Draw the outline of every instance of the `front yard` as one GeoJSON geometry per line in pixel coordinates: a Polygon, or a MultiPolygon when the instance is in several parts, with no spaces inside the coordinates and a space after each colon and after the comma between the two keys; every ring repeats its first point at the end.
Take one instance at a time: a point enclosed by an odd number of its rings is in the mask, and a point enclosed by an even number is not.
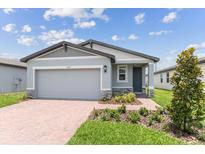
{"type": "Polygon", "coordinates": [[[0,94],[0,108],[3,107],[14,104],[18,103],[26,99],[26,93],[24,92],[19,92],[15,93],[12,93],[0,94]]]}
{"type": "Polygon", "coordinates": [[[160,89],[156,89],[155,87],[154,93],[154,97],[151,99],[154,101],[158,104],[163,107],[165,107],[171,103],[172,97],[172,91],[168,90],[160,89]]]}
{"type": "Polygon", "coordinates": [[[165,144],[183,144],[183,142],[167,134],[167,133],[147,128],[141,125],[139,125],[117,122],[95,121],[89,120],[82,124],[81,126],[77,131],[76,133],[71,139],[68,143],[69,144],[92,144],[96,145],[103,144],[111,145],[116,144],[125,144],[133,145],[131,144],[143,145],[147,145],[156,144],[160,145],[165,144]]]}

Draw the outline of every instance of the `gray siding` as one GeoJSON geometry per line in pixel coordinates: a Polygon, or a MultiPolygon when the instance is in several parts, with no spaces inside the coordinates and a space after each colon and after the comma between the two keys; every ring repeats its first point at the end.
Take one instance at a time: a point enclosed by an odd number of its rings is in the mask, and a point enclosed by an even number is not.
{"type": "Polygon", "coordinates": [[[56,51],[55,51],[45,55],[44,55],[39,58],[47,58],[62,57],[72,57],[87,56],[94,56],[91,54],[86,52],[80,51],[76,49],[73,49],[68,47],[66,52],[64,48],[57,49],[56,51]]]}
{"type": "Polygon", "coordinates": [[[26,89],[26,68],[15,67],[11,66],[3,65],[0,64],[0,92],[7,93],[5,92],[10,92],[25,91],[26,89]],[[22,81],[19,82],[17,79],[21,79],[22,81]]]}
{"type": "MultiPolygon", "coordinates": [[[[175,70],[176,69],[168,71],[167,71],[160,73],[154,74],[154,83],[156,88],[171,90],[172,90],[172,86],[173,87],[170,82],[168,84],[166,78],[166,73],[169,72],[170,80],[173,75],[175,70]],[[162,74],[163,80],[162,84],[160,81],[161,81],[160,78],[160,74],[162,74]]],[[[201,68],[203,76],[201,79],[205,84],[205,63],[203,63],[201,64],[197,65],[201,68]]],[[[205,92],[205,87],[204,90],[205,92]]]]}
{"type": "Polygon", "coordinates": [[[112,67],[113,71],[112,69],[112,86],[113,88],[118,87],[127,87],[125,88],[129,87],[133,87],[133,65],[131,64],[126,65],[128,66],[128,82],[117,82],[117,66],[119,65],[113,64],[112,67]]]}

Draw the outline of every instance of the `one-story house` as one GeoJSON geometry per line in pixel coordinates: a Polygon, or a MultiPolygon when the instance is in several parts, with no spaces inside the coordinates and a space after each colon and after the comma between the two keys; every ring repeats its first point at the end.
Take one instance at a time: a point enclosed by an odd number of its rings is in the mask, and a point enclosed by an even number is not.
{"type": "MultiPolygon", "coordinates": [[[[176,65],[175,66],[171,66],[157,71],[154,73],[154,83],[156,88],[167,89],[167,90],[171,90],[173,86],[171,85],[170,80],[173,75],[174,71],[175,71],[176,65]]],[[[205,81],[205,57],[201,58],[199,58],[199,64],[198,64],[201,68],[203,73],[203,77],[201,78],[204,83],[205,81]]]]}
{"type": "Polygon", "coordinates": [[[26,64],[21,62],[17,60],[8,59],[2,58],[0,58],[0,93],[18,92],[19,91],[26,91],[26,64]]]}
{"type": "Polygon", "coordinates": [[[98,100],[104,97],[111,97],[114,92],[133,91],[137,93],[141,93],[145,91],[145,68],[148,67],[149,79],[149,96],[153,95],[154,85],[154,63],[159,61],[159,58],[148,55],[116,46],[98,41],[94,40],[88,40],[79,44],[74,44],[69,42],[63,41],[21,59],[22,62],[26,62],[28,66],[27,73],[27,92],[34,98],[69,99],[77,99],[98,100]]]}

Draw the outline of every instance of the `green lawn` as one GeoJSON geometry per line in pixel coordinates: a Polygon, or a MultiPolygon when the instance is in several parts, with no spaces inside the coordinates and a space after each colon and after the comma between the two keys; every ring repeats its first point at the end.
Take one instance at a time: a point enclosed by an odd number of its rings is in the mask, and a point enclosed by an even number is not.
{"type": "Polygon", "coordinates": [[[183,144],[183,142],[167,134],[167,133],[147,128],[141,125],[132,124],[124,123],[104,122],[102,121],[93,121],[89,120],[82,124],[81,126],[67,144],[72,144],[85,145],[92,144],[96,145],[103,144],[110,145],[117,144],[142,145],[149,145],[153,144],[157,145],[166,144],[164,145],[171,144],[183,144]]]}
{"type": "Polygon", "coordinates": [[[161,106],[164,107],[167,105],[169,105],[171,103],[172,95],[172,91],[160,89],[155,89],[154,92],[154,97],[151,99],[153,100],[161,106]]]}
{"type": "Polygon", "coordinates": [[[0,94],[0,108],[3,107],[14,104],[18,103],[23,100],[26,99],[26,93],[24,92],[17,92],[19,93],[14,93],[0,94]]]}

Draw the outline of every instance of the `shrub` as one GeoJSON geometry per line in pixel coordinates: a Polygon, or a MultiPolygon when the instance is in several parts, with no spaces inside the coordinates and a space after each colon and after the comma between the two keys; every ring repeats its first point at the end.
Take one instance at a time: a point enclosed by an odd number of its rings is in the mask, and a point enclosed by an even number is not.
{"type": "Polygon", "coordinates": [[[140,114],[139,116],[138,112],[134,111],[136,112],[130,112],[128,115],[128,119],[133,123],[137,123],[140,119],[140,114]]]}
{"type": "Polygon", "coordinates": [[[165,113],[165,109],[161,107],[157,107],[156,113],[157,112],[158,114],[162,114],[161,115],[165,113]]]}
{"type": "Polygon", "coordinates": [[[170,129],[169,124],[164,124],[162,128],[164,131],[170,131],[170,129]]]}
{"type": "Polygon", "coordinates": [[[116,121],[120,121],[120,116],[117,110],[111,109],[106,108],[103,113],[102,120],[107,121],[111,120],[112,119],[116,121]]]}
{"type": "Polygon", "coordinates": [[[116,121],[120,121],[120,115],[118,111],[116,110],[111,110],[110,113],[110,117],[116,121]]]}
{"type": "Polygon", "coordinates": [[[121,103],[129,103],[127,104],[134,102],[136,97],[135,93],[131,92],[129,93],[126,94],[126,93],[122,95],[115,96],[114,99],[116,102],[121,103]]]}
{"type": "Polygon", "coordinates": [[[200,133],[202,134],[199,134],[197,138],[202,141],[205,141],[205,133],[200,133]]]}
{"type": "Polygon", "coordinates": [[[116,102],[120,103],[124,103],[123,98],[121,95],[117,95],[119,96],[115,96],[114,99],[116,102]]]}
{"type": "Polygon", "coordinates": [[[93,114],[94,118],[97,118],[100,114],[100,110],[96,110],[94,107],[93,114]]]}
{"type": "Polygon", "coordinates": [[[147,109],[145,107],[141,107],[139,110],[139,114],[146,117],[147,115],[148,117],[148,113],[149,113],[147,109]]]}
{"type": "Polygon", "coordinates": [[[102,114],[101,119],[103,121],[109,121],[110,119],[110,117],[106,114],[102,114]]]}
{"type": "Polygon", "coordinates": [[[195,49],[193,48],[189,48],[181,53],[178,57],[176,62],[177,66],[175,71],[171,79],[171,83],[173,86],[173,98],[171,102],[171,106],[169,110],[171,119],[175,125],[185,131],[190,131],[193,125],[196,121],[201,121],[203,118],[204,113],[203,110],[205,106],[205,97],[203,92],[204,86],[204,85],[201,79],[202,75],[202,71],[200,67],[198,65],[198,58],[194,54],[195,49]]]}
{"type": "Polygon", "coordinates": [[[152,113],[152,115],[148,118],[152,119],[152,120],[157,122],[160,123],[164,120],[163,116],[162,115],[161,116],[159,112],[156,112],[152,113]]]}
{"type": "Polygon", "coordinates": [[[123,103],[121,107],[120,105],[118,108],[118,112],[121,114],[126,113],[126,107],[123,103]]]}
{"type": "Polygon", "coordinates": [[[125,99],[124,97],[125,103],[130,103],[134,102],[136,97],[135,93],[131,92],[127,94],[125,94],[125,99]]]}
{"type": "Polygon", "coordinates": [[[153,125],[154,122],[152,117],[149,117],[148,120],[148,124],[149,126],[153,125]]]}

